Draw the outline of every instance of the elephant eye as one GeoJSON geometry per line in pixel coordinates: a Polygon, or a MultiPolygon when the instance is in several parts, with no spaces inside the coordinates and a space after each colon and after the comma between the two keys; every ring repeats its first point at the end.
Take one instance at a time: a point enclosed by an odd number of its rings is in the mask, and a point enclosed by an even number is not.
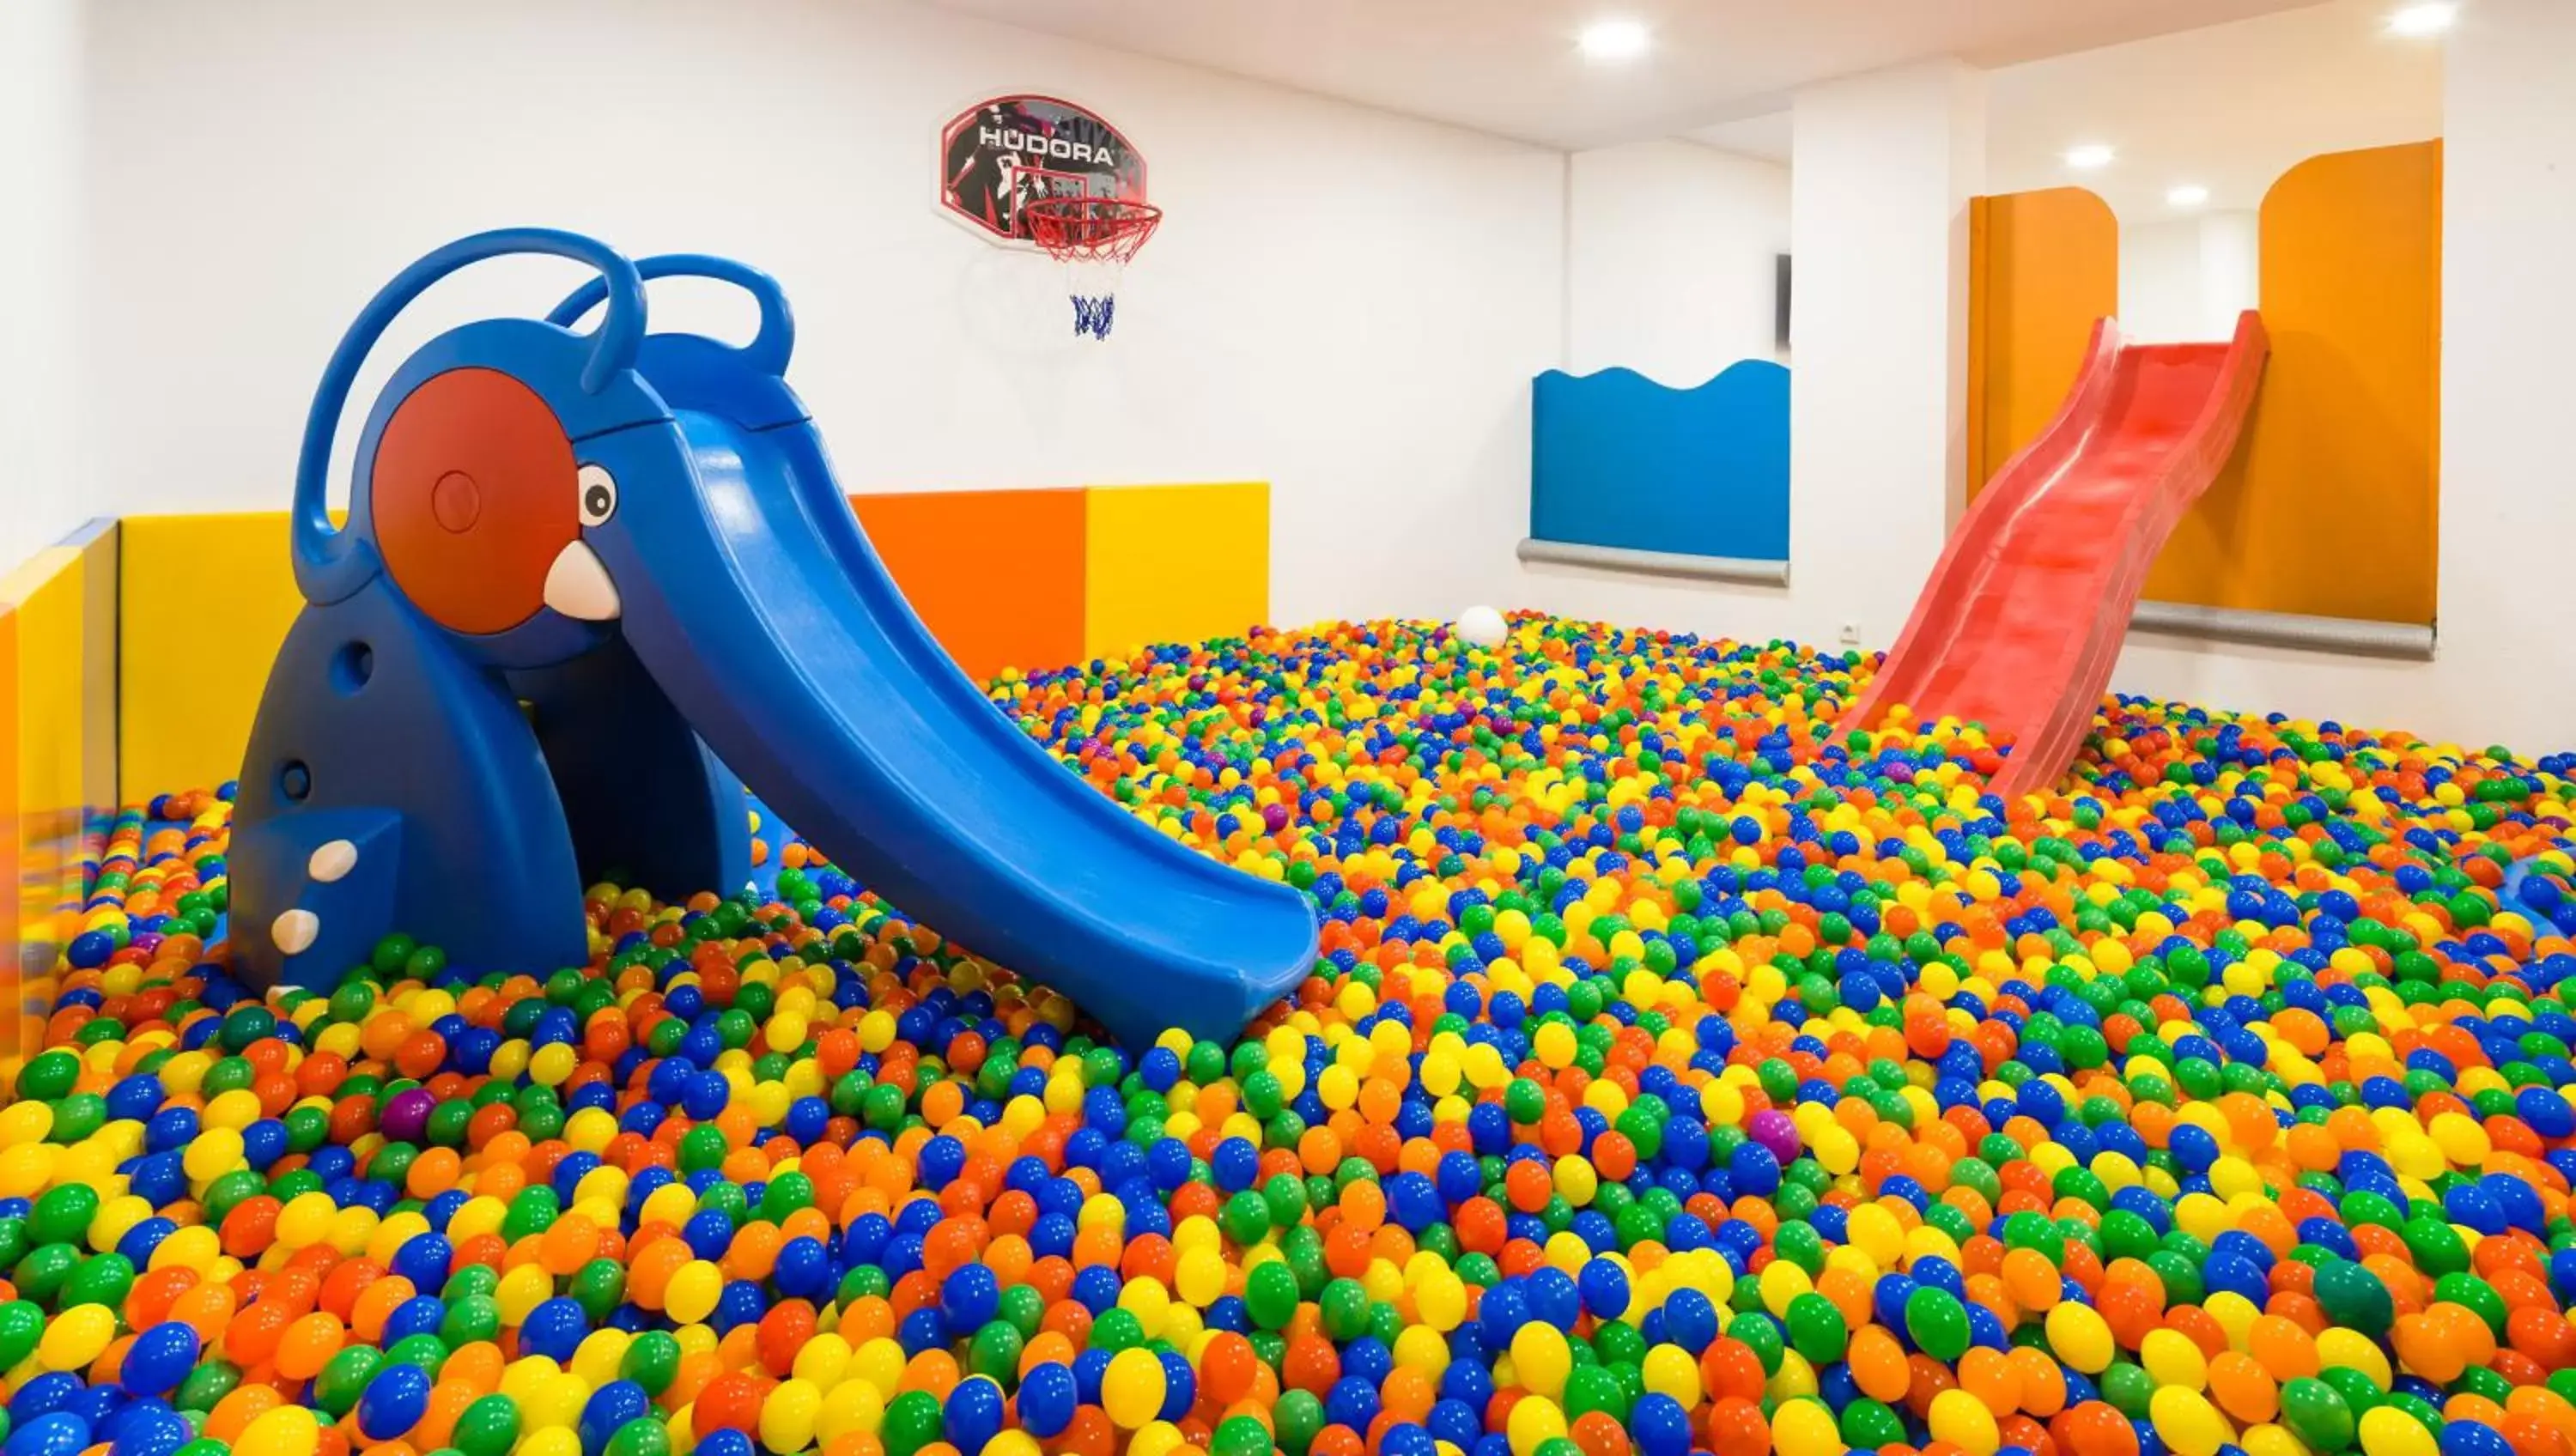
{"type": "Polygon", "coordinates": [[[595,527],[606,523],[615,513],[618,497],[616,483],[607,470],[599,465],[582,465],[577,472],[580,521],[586,527],[595,527]]]}

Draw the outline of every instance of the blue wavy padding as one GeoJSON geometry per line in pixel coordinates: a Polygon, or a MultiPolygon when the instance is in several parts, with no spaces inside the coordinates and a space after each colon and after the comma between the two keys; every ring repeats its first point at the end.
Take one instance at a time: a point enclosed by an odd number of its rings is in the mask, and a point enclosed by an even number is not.
{"type": "Polygon", "coordinates": [[[1790,375],[1786,366],[1744,359],[1694,389],[1674,389],[1623,367],[1581,376],[1551,370],[1536,377],[1534,393],[1531,535],[1547,541],[1757,560],[1788,559],[1790,375]]]}

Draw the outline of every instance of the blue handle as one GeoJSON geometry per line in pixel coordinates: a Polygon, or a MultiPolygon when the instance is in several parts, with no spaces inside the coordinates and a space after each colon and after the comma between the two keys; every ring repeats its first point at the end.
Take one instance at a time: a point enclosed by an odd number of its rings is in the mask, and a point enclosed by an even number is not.
{"type": "Polygon", "coordinates": [[[602,275],[588,287],[609,300],[608,317],[592,336],[592,350],[580,380],[584,391],[595,395],[633,364],[647,325],[641,278],[636,266],[606,245],[579,235],[551,229],[518,228],[489,231],[457,240],[417,260],[379,291],[345,334],[327,366],[306,423],[296,477],[291,523],[294,563],[299,588],[310,602],[330,602],[346,596],[374,575],[380,566],[373,545],[332,526],[328,515],[327,478],[333,441],[352,386],[371,349],[396,316],[431,285],[471,264],[501,256],[525,253],[559,256],[590,265],[602,275]]]}
{"type": "MultiPolygon", "coordinates": [[[[794,345],[794,321],[784,294],[777,282],[766,273],[734,260],[708,255],[682,253],[650,256],[636,261],[636,273],[646,281],[669,277],[702,277],[733,284],[753,296],[761,318],[754,340],[738,349],[745,365],[774,376],[784,376],[794,345]]],[[[547,315],[547,322],[567,329],[600,303],[609,290],[606,279],[592,279],[580,286],[547,315]]]]}

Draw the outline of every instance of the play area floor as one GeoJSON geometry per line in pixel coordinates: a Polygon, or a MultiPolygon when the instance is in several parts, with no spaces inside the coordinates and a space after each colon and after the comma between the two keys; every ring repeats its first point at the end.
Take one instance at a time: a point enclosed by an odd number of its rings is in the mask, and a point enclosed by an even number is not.
{"type": "Polygon", "coordinates": [[[1086,780],[1176,840],[1310,895],[1323,924],[1315,975],[1236,1040],[1103,1045],[1073,1004],[882,906],[777,824],[763,824],[764,889],[670,905],[596,886],[591,963],[468,977],[399,935],[331,992],[248,998],[223,972],[227,804],[204,790],[160,796],[116,821],[44,1038],[0,1124],[0,1347],[7,1456],[414,1453],[1212,1456],[1833,1456],[1847,1447],[1956,1456],[2567,1456],[2576,1451],[2576,1264],[2570,766],[2358,728],[2122,701],[2057,790],[2008,804],[1983,793],[2002,760],[1975,732],[1947,726],[1830,737],[1868,659],[1522,617],[1491,651],[1424,623],[1336,624],[999,681],[991,700],[1086,780]]]}

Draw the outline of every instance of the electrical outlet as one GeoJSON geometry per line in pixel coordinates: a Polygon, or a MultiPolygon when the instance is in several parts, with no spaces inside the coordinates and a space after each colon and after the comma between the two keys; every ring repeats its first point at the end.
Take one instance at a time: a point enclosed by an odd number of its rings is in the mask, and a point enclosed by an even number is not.
{"type": "Polygon", "coordinates": [[[1860,631],[1857,623],[1845,622],[1840,626],[1839,637],[1841,645],[1848,647],[1857,647],[1860,642],[1860,631]]]}

